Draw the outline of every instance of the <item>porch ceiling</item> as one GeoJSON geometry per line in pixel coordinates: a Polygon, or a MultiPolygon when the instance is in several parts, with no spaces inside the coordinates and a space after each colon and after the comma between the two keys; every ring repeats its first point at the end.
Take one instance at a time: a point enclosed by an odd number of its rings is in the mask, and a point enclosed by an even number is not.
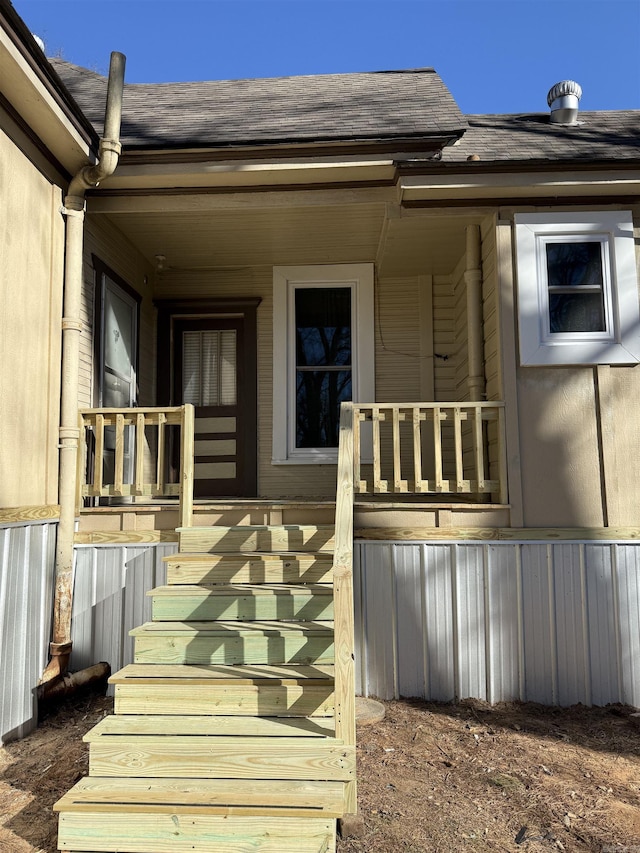
{"type": "Polygon", "coordinates": [[[215,209],[199,209],[135,210],[136,206],[101,204],[94,216],[105,217],[116,226],[153,266],[157,254],[166,256],[166,265],[174,270],[219,269],[260,266],[376,262],[380,274],[389,277],[410,276],[424,274],[446,274],[452,271],[464,253],[466,223],[479,220],[459,215],[443,216],[428,212],[402,211],[394,204],[376,200],[350,204],[270,205],[254,198],[250,205],[246,196],[244,205],[215,209]]]}

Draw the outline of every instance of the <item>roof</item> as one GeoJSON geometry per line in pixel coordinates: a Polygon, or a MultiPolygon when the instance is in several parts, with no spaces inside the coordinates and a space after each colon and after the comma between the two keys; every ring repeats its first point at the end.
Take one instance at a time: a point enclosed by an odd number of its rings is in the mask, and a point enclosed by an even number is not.
{"type": "Polygon", "coordinates": [[[526,162],[531,165],[543,161],[572,161],[583,162],[640,160],[640,111],[583,111],[578,114],[578,124],[570,126],[550,123],[549,113],[502,115],[467,115],[469,126],[462,139],[453,146],[444,149],[441,163],[446,164],[465,162],[475,154],[482,163],[526,162]]]}
{"type": "MultiPolygon", "coordinates": [[[[395,72],[375,72],[221,81],[151,84],[125,84],[121,141],[126,149],[207,148],[254,145],[434,138],[456,139],[466,128],[466,121],[449,91],[432,68],[395,72]]],[[[101,133],[107,81],[103,76],[59,59],[50,59],[51,64],[96,129],[101,133]]]]}

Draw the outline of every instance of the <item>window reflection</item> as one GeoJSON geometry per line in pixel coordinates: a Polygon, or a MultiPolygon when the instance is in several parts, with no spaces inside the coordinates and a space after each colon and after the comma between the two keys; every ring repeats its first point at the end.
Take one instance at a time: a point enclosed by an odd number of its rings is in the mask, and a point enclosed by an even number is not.
{"type": "Polygon", "coordinates": [[[602,246],[600,240],[579,242],[550,242],[546,244],[547,278],[549,293],[549,327],[551,333],[604,331],[606,327],[603,294],[602,246]]]}
{"type": "Polygon", "coordinates": [[[352,399],[351,365],[352,359],[351,304],[351,287],[336,287],[332,288],[297,288],[295,292],[296,342],[296,448],[325,448],[338,446],[339,414],[340,403],[352,399]]]}

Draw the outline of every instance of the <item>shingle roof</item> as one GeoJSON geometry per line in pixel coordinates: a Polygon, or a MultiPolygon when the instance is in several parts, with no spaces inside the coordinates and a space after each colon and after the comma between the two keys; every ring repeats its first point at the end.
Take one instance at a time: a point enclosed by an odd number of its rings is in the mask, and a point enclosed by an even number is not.
{"type": "MultiPolygon", "coordinates": [[[[334,141],[369,140],[430,137],[456,137],[466,128],[466,121],[450,93],[433,69],[426,68],[408,71],[337,74],[246,80],[156,84],[125,84],[123,104],[122,141],[125,148],[176,148],[334,141]]],[[[51,59],[52,65],[96,129],[101,133],[107,78],[59,59],[51,59]]]]}
{"type": "Polygon", "coordinates": [[[591,161],[640,159],[640,111],[583,111],[578,114],[578,124],[570,126],[549,123],[549,113],[513,115],[467,115],[469,126],[460,142],[443,150],[441,163],[450,164],[466,161],[469,156],[477,155],[482,163],[495,162],[499,163],[524,161],[530,163],[537,161],[591,161]]]}

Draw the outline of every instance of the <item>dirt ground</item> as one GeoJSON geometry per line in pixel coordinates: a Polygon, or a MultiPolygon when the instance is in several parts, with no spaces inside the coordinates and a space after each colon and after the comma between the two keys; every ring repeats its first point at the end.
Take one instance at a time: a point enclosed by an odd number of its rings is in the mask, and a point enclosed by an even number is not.
{"type": "MultiPolygon", "coordinates": [[[[515,704],[492,707],[476,702],[448,705],[407,700],[387,703],[385,720],[359,729],[359,803],[365,826],[363,836],[339,841],[338,853],[454,853],[458,851],[597,851],[601,853],[640,853],[640,730],[628,719],[633,710],[625,707],[555,709],[515,704]]],[[[111,700],[93,695],[70,702],[48,716],[31,736],[0,748],[0,853],[56,853],[56,821],[51,804],[87,772],[88,748],[81,742],[82,735],[112,709],[111,700]]]]}

